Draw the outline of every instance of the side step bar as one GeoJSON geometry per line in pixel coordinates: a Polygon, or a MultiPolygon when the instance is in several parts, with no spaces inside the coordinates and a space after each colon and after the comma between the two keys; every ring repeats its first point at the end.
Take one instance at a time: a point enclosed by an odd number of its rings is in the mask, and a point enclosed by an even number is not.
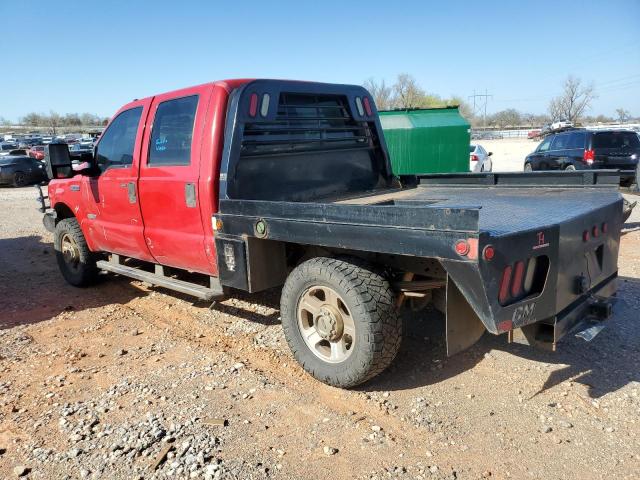
{"type": "Polygon", "coordinates": [[[97,266],[102,270],[125,276],[151,284],[162,287],[196,297],[203,300],[211,301],[224,295],[222,287],[219,281],[216,277],[210,277],[211,287],[206,287],[201,285],[180,280],[170,277],[164,275],[164,269],[162,265],[155,265],[155,273],[148,272],[137,268],[127,266],[120,263],[120,256],[112,253],[110,261],[103,260],[97,261],[97,266]]]}

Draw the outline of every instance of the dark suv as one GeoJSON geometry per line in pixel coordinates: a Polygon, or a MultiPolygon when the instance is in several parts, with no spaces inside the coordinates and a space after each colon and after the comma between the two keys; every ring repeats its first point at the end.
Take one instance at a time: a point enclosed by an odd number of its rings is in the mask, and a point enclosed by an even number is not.
{"type": "Polygon", "coordinates": [[[549,135],[539,144],[535,151],[526,157],[524,171],[554,170],[615,169],[620,170],[621,176],[621,185],[628,186],[634,182],[640,156],[640,137],[636,132],[625,130],[598,130],[575,129],[567,131],[549,135]]]}

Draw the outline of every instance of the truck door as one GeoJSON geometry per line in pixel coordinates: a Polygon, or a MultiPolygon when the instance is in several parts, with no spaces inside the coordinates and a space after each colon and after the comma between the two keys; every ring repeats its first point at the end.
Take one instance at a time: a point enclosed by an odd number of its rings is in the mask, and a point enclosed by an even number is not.
{"type": "Polygon", "coordinates": [[[146,242],[153,257],[161,264],[209,274],[215,271],[205,252],[205,240],[198,188],[200,157],[203,138],[208,138],[204,128],[211,87],[202,86],[154,97],[150,116],[152,127],[147,131],[143,149],[143,160],[140,167],[140,204],[145,226],[144,233],[146,242]]]}
{"type": "Polygon", "coordinates": [[[95,176],[83,177],[83,197],[86,207],[86,218],[82,219],[91,244],[102,250],[145,260],[153,260],[146,245],[143,233],[143,226],[137,191],[138,169],[146,119],[151,103],[150,99],[130,103],[116,115],[102,135],[95,149],[95,161],[99,174],[95,176]]]}

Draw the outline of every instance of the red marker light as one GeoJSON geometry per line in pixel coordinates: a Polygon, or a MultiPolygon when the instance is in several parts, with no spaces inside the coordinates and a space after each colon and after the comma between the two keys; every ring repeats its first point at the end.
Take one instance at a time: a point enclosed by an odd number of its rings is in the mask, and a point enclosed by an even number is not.
{"type": "Polygon", "coordinates": [[[597,225],[594,225],[592,229],[592,234],[594,238],[597,238],[599,235],[599,229],[597,225]]]}
{"type": "Polygon", "coordinates": [[[466,240],[458,240],[455,244],[455,252],[462,256],[466,256],[469,252],[470,250],[470,246],[466,240]]]}
{"type": "Polygon", "coordinates": [[[251,117],[255,117],[257,113],[258,97],[257,93],[252,93],[250,97],[250,100],[249,113],[251,117]]]}
{"type": "Polygon", "coordinates": [[[603,234],[606,234],[608,231],[608,224],[605,222],[603,222],[601,226],[601,230],[603,234]]]}
{"type": "Polygon", "coordinates": [[[585,230],[583,233],[582,237],[584,242],[588,242],[590,238],[590,235],[588,230],[585,230]]]}
{"type": "Polygon", "coordinates": [[[484,248],[483,253],[483,258],[488,261],[492,260],[495,256],[495,250],[493,246],[489,245],[488,245],[484,248]]]}

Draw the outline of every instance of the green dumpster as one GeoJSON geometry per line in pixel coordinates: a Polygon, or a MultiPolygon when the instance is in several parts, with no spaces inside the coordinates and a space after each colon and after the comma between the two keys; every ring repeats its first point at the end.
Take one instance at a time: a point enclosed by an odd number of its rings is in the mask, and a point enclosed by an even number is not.
{"type": "Polygon", "coordinates": [[[459,112],[457,107],[378,111],[388,149],[393,170],[396,175],[407,175],[429,173],[469,172],[470,125],[459,112]]]}

